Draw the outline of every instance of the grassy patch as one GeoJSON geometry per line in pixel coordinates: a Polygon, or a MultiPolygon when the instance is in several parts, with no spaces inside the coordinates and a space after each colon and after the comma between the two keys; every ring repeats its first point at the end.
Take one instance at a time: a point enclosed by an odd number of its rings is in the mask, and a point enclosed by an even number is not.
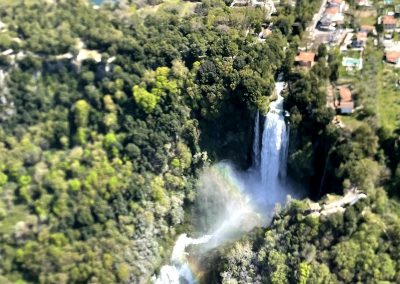
{"type": "Polygon", "coordinates": [[[354,15],[356,22],[360,25],[374,25],[376,22],[377,18],[377,14],[376,10],[359,10],[355,12],[354,15]]]}
{"type": "Polygon", "coordinates": [[[378,76],[379,80],[378,79],[379,84],[377,100],[377,112],[380,125],[392,131],[394,130],[400,118],[400,90],[396,87],[396,83],[400,77],[400,72],[392,67],[393,66],[384,65],[381,69],[378,76]]]}
{"type": "Polygon", "coordinates": [[[158,5],[152,6],[146,6],[138,10],[139,15],[145,17],[149,15],[153,14],[160,10],[175,10],[180,17],[186,16],[192,14],[194,11],[195,6],[196,8],[197,3],[184,1],[180,0],[164,0],[164,2],[158,5]]]}
{"type": "Polygon", "coordinates": [[[351,130],[353,130],[357,128],[363,124],[366,123],[359,120],[353,116],[351,115],[338,115],[339,120],[342,121],[345,126],[351,130]]]}

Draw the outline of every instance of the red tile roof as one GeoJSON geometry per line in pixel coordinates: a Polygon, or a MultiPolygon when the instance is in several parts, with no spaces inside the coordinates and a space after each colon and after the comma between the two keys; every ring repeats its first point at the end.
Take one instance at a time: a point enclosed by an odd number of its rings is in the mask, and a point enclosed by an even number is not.
{"type": "Polygon", "coordinates": [[[352,102],[352,97],[350,89],[346,87],[339,87],[340,102],[341,106],[343,104],[341,103],[352,102]]]}
{"type": "Polygon", "coordinates": [[[393,63],[397,63],[400,58],[400,51],[387,51],[385,55],[387,63],[388,62],[393,63]]]}
{"type": "Polygon", "coordinates": [[[386,15],[384,17],[383,15],[382,21],[383,25],[395,25],[397,21],[396,20],[394,17],[395,16],[386,15]]]}
{"type": "Polygon", "coordinates": [[[338,14],[340,12],[339,7],[330,7],[325,10],[325,14],[332,15],[338,14]]]}
{"type": "Polygon", "coordinates": [[[340,97],[339,108],[343,110],[344,109],[351,109],[351,111],[354,107],[354,100],[353,102],[352,97],[351,93],[350,88],[342,86],[344,87],[339,87],[339,95],[340,97]]]}
{"type": "Polygon", "coordinates": [[[375,27],[371,25],[361,25],[360,29],[361,31],[372,32],[374,31],[375,27]]]}
{"type": "Polygon", "coordinates": [[[309,62],[313,62],[315,58],[315,53],[309,52],[300,52],[299,55],[298,54],[295,58],[295,61],[300,62],[298,61],[309,62]]]}
{"type": "Polygon", "coordinates": [[[328,2],[336,4],[340,4],[345,1],[343,0],[331,0],[328,2]]]}

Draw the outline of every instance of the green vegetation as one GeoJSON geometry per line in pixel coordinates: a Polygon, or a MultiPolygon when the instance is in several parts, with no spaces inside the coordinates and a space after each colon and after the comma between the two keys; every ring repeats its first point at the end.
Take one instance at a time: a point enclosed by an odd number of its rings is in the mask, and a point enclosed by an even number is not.
{"type": "Polygon", "coordinates": [[[318,47],[317,62],[310,70],[293,69],[294,59],[308,22],[319,7],[319,1],[296,1],[296,6],[282,4],[270,20],[275,28],[262,44],[256,37],[265,21],[264,11],[258,8],[229,9],[229,1],[214,0],[197,3],[182,1],[139,1],[134,4],[107,4],[95,11],[86,1],[63,0],[57,1],[2,1],[0,15],[7,28],[0,33],[0,52],[11,49],[13,54],[0,56],[1,74],[5,74],[0,91],[0,283],[147,283],[169,256],[173,241],[181,231],[191,232],[190,213],[197,191],[197,179],[200,171],[211,162],[229,159],[243,169],[249,168],[254,114],[258,108],[265,113],[272,96],[276,75],[282,73],[288,85],[284,106],[290,113],[288,120],[291,132],[287,174],[309,191],[311,199],[320,199],[328,193],[342,194],[346,189],[356,187],[368,196],[342,212],[318,216],[312,215],[308,200],[296,201],[278,210],[270,227],[256,229],[242,239],[212,252],[203,279],[234,283],[364,283],[400,281],[400,213],[398,201],[400,181],[399,101],[396,83],[400,74],[390,67],[382,65],[383,52],[369,43],[364,55],[364,69],[350,74],[341,68],[341,55],[322,46],[318,47]],[[351,83],[358,108],[354,115],[342,118],[348,128],[339,128],[332,124],[333,110],[326,107],[326,85],[351,83]]]}
{"type": "Polygon", "coordinates": [[[310,215],[310,210],[307,205],[301,202],[295,202],[277,214],[271,226],[265,230],[257,230],[231,247],[227,247],[219,252],[222,261],[220,261],[218,282],[227,283],[253,283],[257,282],[268,283],[359,283],[380,282],[397,283],[400,279],[398,256],[399,252],[398,236],[400,232],[398,224],[400,220],[399,204],[389,200],[383,189],[374,189],[373,196],[350,207],[344,213],[336,213],[326,216],[317,217],[310,215]]]}
{"type": "Polygon", "coordinates": [[[1,93],[0,160],[0,283],[142,283],[150,278],[169,254],[172,243],[181,227],[189,227],[184,218],[184,207],[190,205],[195,193],[197,172],[211,160],[231,158],[244,167],[249,166],[246,158],[251,142],[251,124],[254,111],[272,93],[275,74],[284,60],[285,39],[278,30],[263,44],[258,44],[254,38],[244,36],[244,30],[261,21],[262,13],[255,9],[244,18],[237,12],[227,11],[225,3],[217,1],[196,4],[196,13],[188,17],[177,17],[174,9],[164,8],[146,17],[134,9],[107,5],[96,11],[84,1],[65,0],[53,3],[40,2],[28,5],[24,0],[1,9],[1,21],[5,23],[10,40],[1,42],[1,50],[12,48],[14,52],[1,63],[6,75],[1,93]]]}
{"type": "Polygon", "coordinates": [[[399,70],[395,70],[392,66],[384,66],[379,70],[378,77],[378,83],[379,81],[377,97],[378,106],[377,113],[380,125],[385,128],[387,128],[392,132],[398,125],[400,110],[400,101],[398,81],[400,80],[400,74],[399,70]]]}
{"type": "Polygon", "coordinates": [[[186,1],[178,0],[165,0],[161,3],[156,5],[148,5],[144,6],[137,10],[137,12],[141,17],[145,17],[151,15],[153,15],[162,11],[173,11],[178,14],[179,17],[187,16],[194,13],[194,11],[198,3],[186,1]]]}
{"type": "MultiPolygon", "coordinates": [[[[340,67],[342,55],[331,49],[327,67],[321,59],[309,72],[289,75],[288,80],[291,87],[286,99],[286,107],[290,110],[291,136],[289,167],[292,176],[310,184],[311,192],[319,197],[328,191],[342,193],[341,189],[356,187],[366,194],[367,198],[358,201],[353,205],[321,215],[316,208],[330,202],[330,197],[323,198],[319,205],[305,201],[295,201],[288,204],[282,209],[278,208],[272,223],[267,229],[257,229],[239,241],[215,251],[212,257],[219,264],[208,280],[225,283],[395,283],[400,282],[398,240],[400,219],[399,202],[400,171],[398,90],[396,84],[399,72],[383,62],[382,46],[374,47],[370,41],[364,53],[364,70],[349,72],[340,67]],[[330,114],[323,108],[326,77],[335,85],[350,84],[358,109],[351,116],[339,116],[347,127],[339,128],[327,123],[330,114]]],[[[369,23],[375,22],[374,16],[366,14],[369,23]]],[[[212,269],[204,263],[204,270],[212,269]]]]}

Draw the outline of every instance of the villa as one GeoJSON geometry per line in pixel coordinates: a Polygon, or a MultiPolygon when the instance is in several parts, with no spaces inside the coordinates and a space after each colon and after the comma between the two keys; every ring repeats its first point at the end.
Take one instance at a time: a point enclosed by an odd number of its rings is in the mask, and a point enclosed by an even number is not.
{"type": "Polygon", "coordinates": [[[384,30],[393,30],[395,29],[397,25],[397,21],[394,16],[390,15],[386,15],[382,17],[382,23],[384,30]]]}
{"type": "Polygon", "coordinates": [[[339,87],[339,103],[337,107],[341,114],[349,114],[353,113],[354,109],[354,103],[350,89],[347,87],[341,86],[343,87],[339,87]]]}
{"type": "Polygon", "coordinates": [[[327,16],[332,18],[333,17],[340,13],[340,11],[339,7],[335,6],[330,6],[332,7],[328,7],[325,11],[324,14],[327,16]]]}
{"type": "Polygon", "coordinates": [[[339,8],[339,12],[344,12],[346,3],[345,2],[344,0],[332,0],[328,1],[328,7],[337,7],[339,8]]]}
{"type": "Polygon", "coordinates": [[[400,51],[387,51],[385,54],[385,58],[387,63],[398,64],[400,64],[400,51]]]}
{"type": "Polygon", "coordinates": [[[315,58],[315,53],[311,52],[301,52],[295,57],[295,61],[299,66],[303,67],[307,67],[310,68],[313,66],[315,58]]]}
{"type": "Polygon", "coordinates": [[[325,10],[324,15],[324,16],[332,22],[339,23],[339,24],[343,23],[344,19],[344,15],[341,12],[339,7],[338,7],[332,6],[334,7],[329,7],[325,10]]]}

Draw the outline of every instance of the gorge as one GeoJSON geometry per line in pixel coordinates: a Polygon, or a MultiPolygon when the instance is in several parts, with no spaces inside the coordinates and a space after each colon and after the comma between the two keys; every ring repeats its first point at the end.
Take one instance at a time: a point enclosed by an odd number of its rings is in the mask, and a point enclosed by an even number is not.
{"type": "Polygon", "coordinates": [[[202,206],[206,207],[203,212],[213,211],[210,217],[201,216],[205,221],[208,230],[205,235],[198,238],[191,238],[184,234],[180,235],[175,243],[169,265],[161,266],[159,278],[153,278],[154,283],[161,284],[196,283],[196,275],[192,272],[186,250],[187,247],[192,245],[201,246],[199,250],[202,254],[230,240],[234,240],[255,227],[268,225],[272,217],[274,207],[278,203],[283,203],[289,191],[285,186],[287,154],[289,139],[284,116],[283,99],[281,93],[285,87],[285,83],[279,80],[275,84],[275,90],[276,100],[270,103],[269,113],[262,117],[263,121],[262,137],[260,137],[260,115],[257,110],[254,123],[253,158],[252,168],[245,172],[239,172],[230,164],[226,162],[221,162],[211,168],[206,170],[200,178],[200,186],[199,193],[202,206]]]}

